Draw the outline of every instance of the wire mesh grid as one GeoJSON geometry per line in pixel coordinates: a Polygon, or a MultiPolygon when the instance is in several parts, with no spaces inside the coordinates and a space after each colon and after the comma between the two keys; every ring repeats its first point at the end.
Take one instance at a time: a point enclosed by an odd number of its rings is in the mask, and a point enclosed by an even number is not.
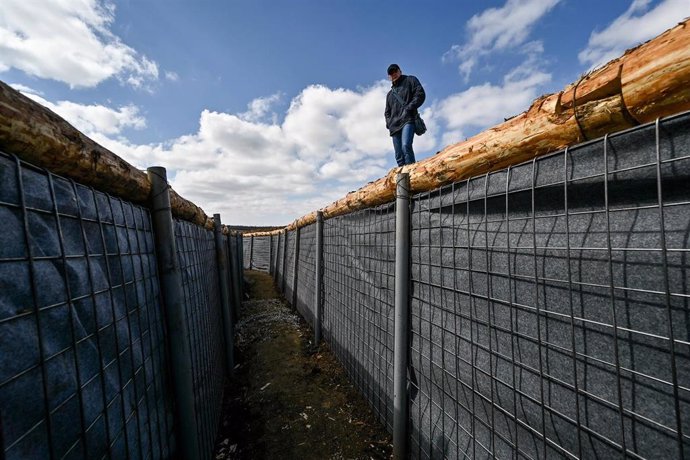
{"type": "Polygon", "coordinates": [[[297,263],[298,271],[298,280],[296,292],[296,307],[298,311],[310,325],[314,326],[313,322],[315,317],[314,307],[315,285],[315,254],[316,232],[316,224],[311,224],[300,229],[299,259],[297,263]]]}
{"type": "Polygon", "coordinates": [[[243,249],[244,245],[242,236],[239,234],[236,240],[238,247],[236,251],[236,254],[238,258],[238,268],[240,268],[238,275],[239,275],[238,289],[241,300],[246,295],[244,284],[244,272],[240,267],[244,267],[244,254],[243,249]]]}
{"type": "Polygon", "coordinates": [[[283,291],[282,285],[284,276],[284,272],[283,265],[284,256],[285,234],[280,232],[277,237],[276,248],[274,258],[275,256],[274,275],[275,283],[278,290],[281,292],[283,291]]]}
{"type": "Polygon", "coordinates": [[[286,246],[284,249],[283,269],[284,271],[282,291],[285,298],[291,305],[293,302],[294,290],[295,262],[295,255],[297,230],[285,232],[285,240],[286,246]]]}
{"type": "Polygon", "coordinates": [[[229,267],[229,274],[231,282],[230,289],[231,302],[233,311],[232,314],[236,322],[240,310],[242,299],[244,295],[243,288],[243,271],[242,269],[243,263],[241,259],[242,255],[239,249],[242,236],[237,234],[233,235],[226,235],[226,248],[228,256],[230,260],[229,267]]]}
{"type": "Polygon", "coordinates": [[[246,268],[249,269],[268,272],[269,270],[269,258],[271,254],[270,247],[270,236],[255,236],[253,237],[244,237],[245,259],[246,268]]]}
{"type": "Polygon", "coordinates": [[[243,245],[242,249],[243,261],[243,269],[251,269],[251,264],[253,249],[253,237],[243,237],[242,239],[243,245]]]}
{"type": "Polygon", "coordinates": [[[185,309],[190,335],[195,405],[201,458],[207,458],[212,454],[221,416],[223,389],[225,378],[225,353],[222,312],[214,233],[202,227],[183,221],[175,220],[175,234],[178,258],[180,265],[185,303],[185,309]]]}
{"type": "Polygon", "coordinates": [[[688,280],[690,209],[690,117],[686,115],[593,142],[521,165],[413,197],[412,227],[411,452],[415,458],[614,458],[682,458],[690,454],[690,319],[688,280]]]}
{"type": "Polygon", "coordinates": [[[278,240],[276,235],[270,235],[267,237],[268,241],[266,245],[268,250],[268,254],[266,270],[271,276],[275,275],[275,260],[278,240]]]}
{"type": "Polygon", "coordinates": [[[393,339],[395,228],[395,206],[390,204],[324,221],[324,283],[323,330],[324,337],[356,385],[366,398],[380,421],[392,431],[393,421],[393,339]]]}
{"type": "Polygon", "coordinates": [[[163,331],[152,231],[148,211],[43,171],[7,155],[0,153],[0,347],[3,357],[0,361],[0,437],[5,458],[128,458],[165,458],[174,450],[172,411],[168,386],[163,331]]]}

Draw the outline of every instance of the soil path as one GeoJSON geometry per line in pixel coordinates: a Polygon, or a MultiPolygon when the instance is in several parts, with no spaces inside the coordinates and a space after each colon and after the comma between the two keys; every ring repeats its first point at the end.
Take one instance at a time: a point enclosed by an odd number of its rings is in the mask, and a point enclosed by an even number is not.
{"type": "Polygon", "coordinates": [[[269,274],[246,270],[244,278],[249,280],[250,300],[243,303],[236,329],[237,348],[235,373],[226,390],[223,419],[215,454],[215,459],[389,459],[392,451],[390,436],[376,420],[365,401],[351,385],[343,369],[324,343],[316,350],[313,346],[313,333],[309,325],[297,314],[293,312],[276,292],[269,274]]]}

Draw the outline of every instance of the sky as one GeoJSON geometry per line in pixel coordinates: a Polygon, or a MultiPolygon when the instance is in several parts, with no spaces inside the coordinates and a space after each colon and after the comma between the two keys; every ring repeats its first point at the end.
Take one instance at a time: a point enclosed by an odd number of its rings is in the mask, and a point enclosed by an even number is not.
{"type": "Polygon", "coordinates": [[[430,130],[413,142],[418,161],[527,109],[537,96],[558,91],[592,69],[668,29],[690,15],[690,0],[489,0],[483,1],[321,0],[0,0],[0,79],[62,116],[79,130],[141,170],[151,166],[166,166],[170,183],[178,193],[202,207],[207,214],[220,213],[224,223],[243,225],[285,225],[386,174],[395,164],[392,144],[383,116],[389,83],[385,72],[389,64],[398,63],[405,74],[418,76],[428,95],[420,111],[430,130]]]}

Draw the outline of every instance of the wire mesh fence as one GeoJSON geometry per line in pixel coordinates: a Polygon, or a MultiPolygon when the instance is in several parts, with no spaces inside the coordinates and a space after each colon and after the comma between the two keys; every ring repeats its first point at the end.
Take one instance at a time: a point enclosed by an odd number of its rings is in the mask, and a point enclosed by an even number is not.
{"type": "Polygon", "coordinates": [[[261,271],[269,272],[269,265],[272,254],[271,247],[271,236],[251,236],[244,238],[244,268],[261,271]]]}
{"type": "Polygon", "coordinates": [[[169,456],[174,448],[173,426],[170,396],[166,380],[166,365],[163,329],[151,227],[148,211],[37,169],[2,153],[0,160],[0,220],[4,231],[0,232],[0,402],[5,458],[99,458],[105,455],[123,459],[128,454],[158,458],[169,456]]]}
{"type": "Polygon", "coordinates": [[[284,272],[283,285],[282,289],[285,297],[287,299],[292,303],[294,298],[295,256],[296,242],[298,240],[296,231],[285,232],[285,240],[284,253],[283,268],[284,272]]]}
{"type": "Polygon", "coordinates": [[[314,307],[315,279],[315,248],[316,228],[315,224],[311,224],[300,229],[299,235],[300,239],[298,259],[298,281],[296,289],[295,303],[295,307],[313,328],[315,314],[314,307]]]}
{"type": "Polygon", "coordinates": [[[230,261],[228,267],[228,273],[230,281],[230,293],[232,309],[231,314],[235,321],[238,319],[241,303],[244,296],[243,267],[244,256],[240,250],[242,238],[241,234],[233,234],[225,237],[226,245],[226,253],[230,261]]]}
{"type": "Polygon", "coordinates": [[[329,342],[354,382],[367,399],[381,423],[392,430],[393,416],[392,400],[394,279],[395,205],[385,205],[380,207],[329,220],[324,223],[324,290],[323,323],[324,339],[329,342]]]}
{"type": "MultiPolygon", "coordinates": [[[[179,454],[180,439],[176,436],[177,420],[167,344],[176,337],[167,337],[166,315],[161,292],[150,211],[36,168],[0,151],[0,458],[169,458],[179,454]]],[[[202,459],[211,455],[219,420],[224,377],[222,336],[217,301],[218,277],[212,233],[189,223],[177,222],[178,256],[183,269],[186,317],[192,335],[195,388],[195,400],[202,459]]]]}
{"type": "Polygon", "coordinates": [[[175,235],[177,243],[177,253],[181,270],[186,314],[191,340],[191,349],[194,390],[194,404],[196,411],[198,435],[203,458],[212,454],[222,409],[223,388],[227,371],[225,361],[222,311],[215,243],[213,232],[187,222],[175,220],[175,235]]]}
{"type": "MultiPolygon", "coordinates": [[[[392,204],[378,208],[359,212],[326,221],[324,228],[324,280],[323,329],[324,337],[355,383],[373,407],[381,423],[392,427],[393,415],[392,399],[393,327],[392,319],[394,278],[393,274],[395,213],[392,204]]],[[[297,293],[293,303],[307,321],[314,326],[315,308],[315,223],[301,229],[297,268],[298,272],[297,293]]],[[[279,260],[277,266],[294,267],[295,258],[294,243],[297,231],[286,232],[278,247],[278,255],[283,250],[282,241],[288,241],[286,261],[279,260]]],[[[293,299],[292,281],[294,269],[287,268],[284,277],[279,270],[277,274],[279,288],[285,282],[284,295],[289,300],[293,299]]]]}
{"type": "Polygon", "coordinates": [[[243,248],[243,262],[244,260],[243,267],[245,269],[251,269],[251,262],[253,250],[253,237],[248,238],[243,238],[244,245],[243,248]]]}
{"type": "Polygon", "coordinates": [[[690,415],[690,357],[688,346],[688,232],[690,217],[688,186],[690,125],[687,116],[611,137],[512,168],[418,196],[413,206],[412,281],[412,364],[419,381],[413,384],[418,395],[412,402],[412,442],[415,456],[428,458],[462,456],[476,458],[517,454],[526,458],[638,456],[644,458],[681,458],[688,448],[690,415]]]}
{"type": "MultiPolygon", "coordinates": [[[[690,294],[688,287],[690,234],[690,115],[684,114],[572,148],[520,165],[416,195],[411,204],[410,356],[407,375],[409,388],[409,453],[412,458],[683,458],[690,454],[690,294]]],[[[392,431],[393,302],[395,229],[393,204],[327,220],[324,225],[323,335],[383,423],[392,431]]],[[[315,287],[302,286],[311,275],[298,276],[298,298],[309,299],[315,287]]],[[[289,246],[284,267],[292,267],[295,257],[289,246]]],[[[287,280],[288,291],[292,277],[276,272],[279,285],[287,280]]],[[[301,241],[297,270],[309,242],[301,241]]],[[[299,307],[308,315],[315,310],[314,304],[299,307]]]]}
{"type": "Polygon", "coordinates": [[[275,262],[273,268],[276,282],[276,286],[282,291],[282,283],[284,279],[284,271],[283,267],[284,263],[284,257],[285,233],[279,233],[276,238],[277,238],[275,254],[274,258],[275,262]]]}

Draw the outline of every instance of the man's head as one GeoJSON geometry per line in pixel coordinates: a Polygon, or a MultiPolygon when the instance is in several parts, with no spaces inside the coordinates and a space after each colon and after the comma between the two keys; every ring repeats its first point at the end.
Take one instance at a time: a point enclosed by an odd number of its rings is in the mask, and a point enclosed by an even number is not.
{"type": "Polygon", "coordinates": [[[392,64],[388,66],[387,72],[389,79],[393,82],[395,82],[401,75],[401,71],[400,67],[396,64],[392,64]]]}

